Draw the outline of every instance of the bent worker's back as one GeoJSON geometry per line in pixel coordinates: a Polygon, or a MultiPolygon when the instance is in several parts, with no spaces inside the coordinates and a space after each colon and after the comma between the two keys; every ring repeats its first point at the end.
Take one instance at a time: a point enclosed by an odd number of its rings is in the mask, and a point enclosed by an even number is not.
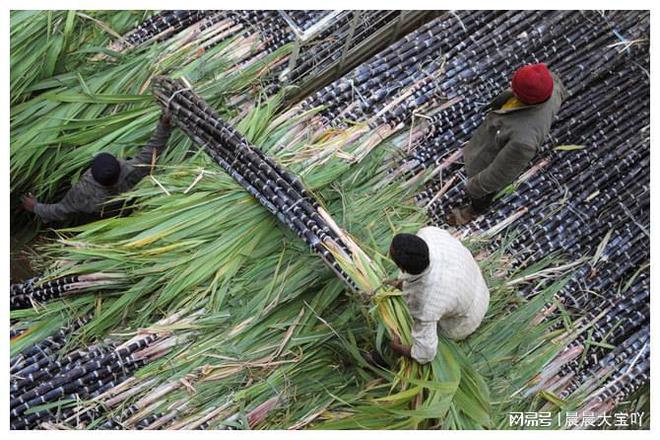
{"type": "Polygon", "coordinates": [[[412,356],[419,361],[428,362],[434,358],[437,348],[437,332],[456,340],[464,339],[478,328],[486,313],[489,303],[489,292],[480,270],[470,251],[446,231],[436,227],[424,227],[416,234],[428,244],[430,265],[421,275],[408,277],[405,281],[403,287],[411,314],[414,319],[412,356]]]}

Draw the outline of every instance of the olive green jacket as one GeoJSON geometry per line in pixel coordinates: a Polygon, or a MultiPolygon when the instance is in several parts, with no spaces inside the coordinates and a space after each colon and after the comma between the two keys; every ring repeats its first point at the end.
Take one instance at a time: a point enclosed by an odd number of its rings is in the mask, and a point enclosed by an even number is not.
{"type": "Polygon", "coordinates": [[[504,110],[500,108],[513,94],[511,90],[505,90],[493,102],[485,119],[474,133],[471,139],[463,148],[463,158],[468,179],[467,192],[475,200],[502,189],[513,182],[526,168],[549,133],[552,122],[558,111],[566,94],[565,89],[560,79],[553,73],[554,84],[552,96],[543,103],[504,110]]]}
{"type": "Polygon", "coordinates": [[[129,160],[117,159],[120,165],[120,174],[117,182],[109,187],[104,186],[97,182],[92,175],[91,170],[87,170],[80,179],[65,195],[59,202],[51,204],[39,203],[35,205],[34,212],[46,223],[55,221],[60,222],[71,220],[90,219],[96,216],[104,217],[104,211],[112,210],[105,204],[108,200],[130,189],[149,173],[152,161],[161,153],[171,133],[171,129],[160,122],[147,145],[142,148],[134,158],[129,160]]]}

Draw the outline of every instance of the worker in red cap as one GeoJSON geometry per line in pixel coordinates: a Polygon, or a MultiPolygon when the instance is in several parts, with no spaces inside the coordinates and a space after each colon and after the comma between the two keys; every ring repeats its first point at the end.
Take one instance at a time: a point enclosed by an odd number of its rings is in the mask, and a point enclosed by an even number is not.
{"type": "Polygon", "coordinates": [[[454,208],[447,218],[449,225],[463,225],[487,211],[491,204],[496,193],[512,183],[525,169],[549,133],[552,122],[560,107],[566,93],[563,84],[555,73],[551,72],[545,64],[533,64],[521,67],[514,73],[511,83],[511,88],[504,91],[491,103],[484,121],[476,130],[471,139],[463,148],[463,155],[466,173],[468,178],[467,192],[471,200],[469,205],[459,208],[454,208]]]}

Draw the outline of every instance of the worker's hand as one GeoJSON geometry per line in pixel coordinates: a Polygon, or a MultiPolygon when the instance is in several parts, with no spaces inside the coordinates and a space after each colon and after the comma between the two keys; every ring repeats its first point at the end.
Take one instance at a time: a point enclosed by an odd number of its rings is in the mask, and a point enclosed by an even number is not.
{"type": "Polygon", "coordinates": [[[382,285],[394,287],[395,289],[402,290],[403,288],[403,280],[399,279],[396,279],[392,280],[385,280],[382,285]]]}
{"type": "Polygon", "coordinates": [[[398,335],[394,335],[390,342],[390,346],[393,351],[398,355],[406,357],[411,358],[411,348],[403,345],[398,335]]]}
{"type": "Polygon", "coordinates": [[[22,204],[24,209],[30,212],[34,212],[35,207],[38,202],[37,200],[32,194],[28,193],[28,194],[23,196],[22,199],[22,204]]]}
{"type": "Polygon", "coordinates": [[[456,208],[453,208],[451,212],[447,215],[445,220],[448,225],[452,226],[456,226],[458,222],[456,208]]]}
{"type": "Polygon", "coordinates": [[[171,115],[169,111],[167,110],[163,110],[160,121],[166,127],[170,128],[171,126],[171,115]]]}

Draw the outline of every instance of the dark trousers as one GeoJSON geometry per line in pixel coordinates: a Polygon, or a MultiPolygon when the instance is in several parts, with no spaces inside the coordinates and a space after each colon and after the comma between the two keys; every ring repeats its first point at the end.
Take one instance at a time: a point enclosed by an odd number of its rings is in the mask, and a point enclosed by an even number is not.
{"type": "Polygon", "coordinates": [[[471,205],[476,214],[482,214],[486,212],[490,207],[492,205],[495,193],[490,193],[478,199],[471,198],[471,205]]]}

